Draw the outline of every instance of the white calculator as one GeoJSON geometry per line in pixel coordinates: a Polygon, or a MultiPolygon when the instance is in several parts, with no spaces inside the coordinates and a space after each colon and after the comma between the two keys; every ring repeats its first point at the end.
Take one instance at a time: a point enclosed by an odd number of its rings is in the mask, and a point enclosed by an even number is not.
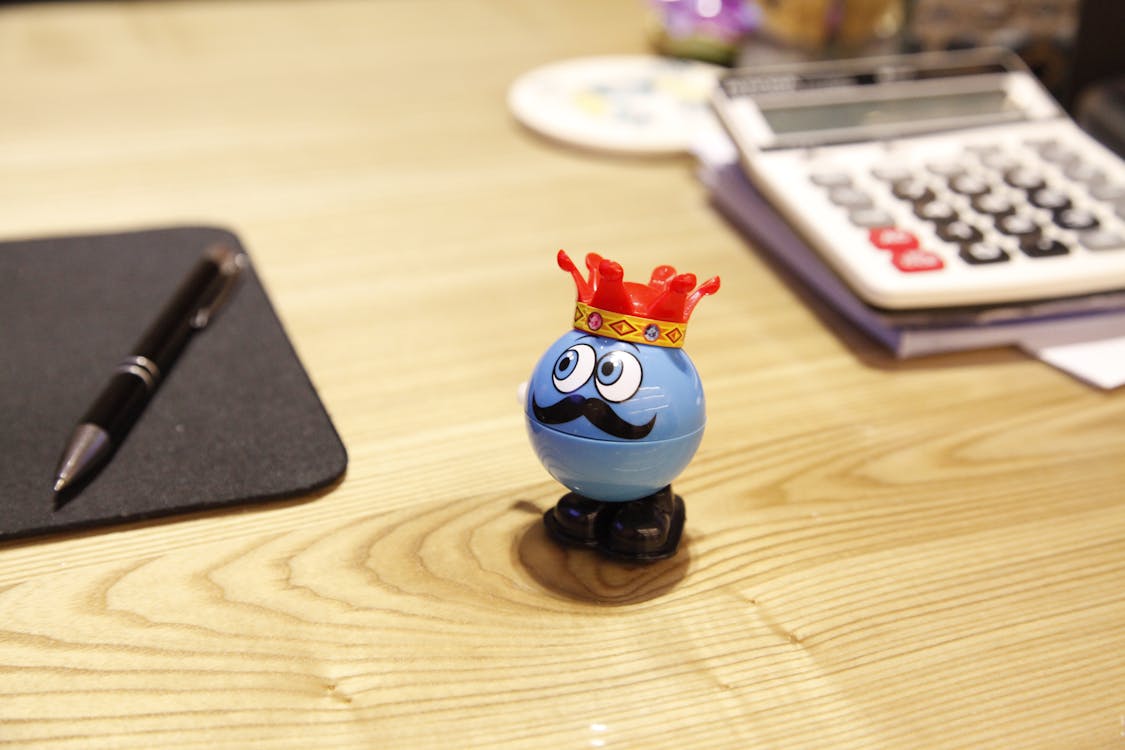
{"type": "Polygon", "coordinates": [[[758,188],[865,302],[889,310],[982,306],[1093,294],[1125,289],[1125,163],[1078,128],[1013,53],[985,49],[735,70],[721,76],[714,100],[717,113],[738,146],[745,168],[758,188]]]}

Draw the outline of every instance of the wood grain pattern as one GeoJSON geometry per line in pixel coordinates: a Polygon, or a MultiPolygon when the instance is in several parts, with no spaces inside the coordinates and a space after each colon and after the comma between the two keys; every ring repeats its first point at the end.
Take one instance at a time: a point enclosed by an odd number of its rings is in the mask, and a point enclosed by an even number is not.
{"type": "Polygon", "coordinates": [[[629,0],[183,2],[47,4],[0,8],[0,232],[9,237],[198,221],[224,223],[240,233],[352,456],[346,480],[316,499],[0,547],[0,746],[65,748],[376,747],[398,748],[1125,747],[1125,393],[1097,393],[1011,350],[895,362],[780,279],[711,209],[686,157],[650,161],[604,158],[560,148],[519,128],[505,111],[505,88],[522,71],[564,57],[644,50],[644,8],[629,0]],[[556,248],[602,252],[637,270],[664,261],[723,278],[724,290],[699,307],[687,346],[706,384],[710,419],[702,448],[676,487],[688,500],[686,543],[677,558],[647,567],[620,566],[549,544],[538,519],[561,492],[531,454],[515,392],[537,357],[566,328],[573,289],[552,263],[556,248]]]}

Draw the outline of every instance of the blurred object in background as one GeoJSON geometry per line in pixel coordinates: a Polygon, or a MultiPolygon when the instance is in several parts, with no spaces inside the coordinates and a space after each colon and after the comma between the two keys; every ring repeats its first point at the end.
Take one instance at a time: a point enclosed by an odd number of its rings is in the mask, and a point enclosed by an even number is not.
{"type": "Polygon", "coordinates": [[[1125,158],[1125,41],[1121,38],[1125,30],[1125,0],[1083,0],[1067,95],[1063,103],[1072,109],[1078,122],[1096,138],[1125,158]]]}
{"type": "MultiPolygon", "coordinates": [[[[905,51],[955,50],[986,46],[1003,46],[1016,52],[1056,98],[1065,101],[1078,24],[1080,0],[912,0],[903,40],[905,51]]],[[[1119,4],[1123,0],[1110,0],[1119,4]]]]}
{"type": "MultiPolygon", "coordinates": [[[[1106,81],[1086,87],[1077,98],[1075,104],[1075,116],[1079,124],[1094,137],[1113,150],[1121,157],[1125,159],[1125,76],[1117,76],[1106,81]]],[[[1125,210],[1125,195],[1122,195],[1122,210],[1125,210]]]]}
{"type": "Polygon", "coordinates": [[[663,54],[706,61],[726,65],[733,63],[742,40],[758,27],[759,15],[757,4],[751,0],[648,0],[654,19],[654,47],[663,54]]]}
{"type": "Polygon", "coordinates": [[[778,63],[999,46],[1014,51],[1076,120],[1120,154],[1125,148],[1125,0],[644,0],[653,13],[656,48],[663,54],[747,67],[778,63]]]}
{"type": "Polygon", "coordinates": [[[800,50],[810,57],[847,57],[870,53],[873,47],[880,48],[889,40],[896,40],[904,20],[904,0],[760,0],[763,35],[783,44],[800,50]]]}
{"type": "Polygon", "coordinates": [[[906,0],[757,0],[753,3],[758,20],[756,32],[746,39],[737,56],[737,65],[744,66],[892,54],[901,51],[901,33],[906,17],[906,0]]]}

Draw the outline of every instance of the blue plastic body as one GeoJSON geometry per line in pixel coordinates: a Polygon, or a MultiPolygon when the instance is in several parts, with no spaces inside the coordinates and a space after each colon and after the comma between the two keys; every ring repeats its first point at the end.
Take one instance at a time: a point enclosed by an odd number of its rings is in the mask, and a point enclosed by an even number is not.
{"type": "Polygon", "coordinates": [[[690,462],[702,438],[705,422],[705,405],[702,385],[693,363],[682,349],[638,345],[573,330],[565,334],[546,351],[531,374],[525,408],[530,439],[539,458],[552,476],[572,491],[592,499],[609,502],[625,502],[649,496],[672,482],[690,462]]]}

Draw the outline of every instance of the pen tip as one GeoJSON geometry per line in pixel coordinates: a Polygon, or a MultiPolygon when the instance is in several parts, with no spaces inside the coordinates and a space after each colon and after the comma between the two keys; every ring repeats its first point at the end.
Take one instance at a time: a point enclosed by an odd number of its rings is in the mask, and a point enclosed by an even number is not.
{"type": "Polygon", "coordinates": [[[82,423],[75,430],[64,451],[57,470],[53,487],[55,493],[56,509],[62,506],[77,489],[108,456],[112,449],[108,432],[103,428],[91,423],[82,423]]]}

